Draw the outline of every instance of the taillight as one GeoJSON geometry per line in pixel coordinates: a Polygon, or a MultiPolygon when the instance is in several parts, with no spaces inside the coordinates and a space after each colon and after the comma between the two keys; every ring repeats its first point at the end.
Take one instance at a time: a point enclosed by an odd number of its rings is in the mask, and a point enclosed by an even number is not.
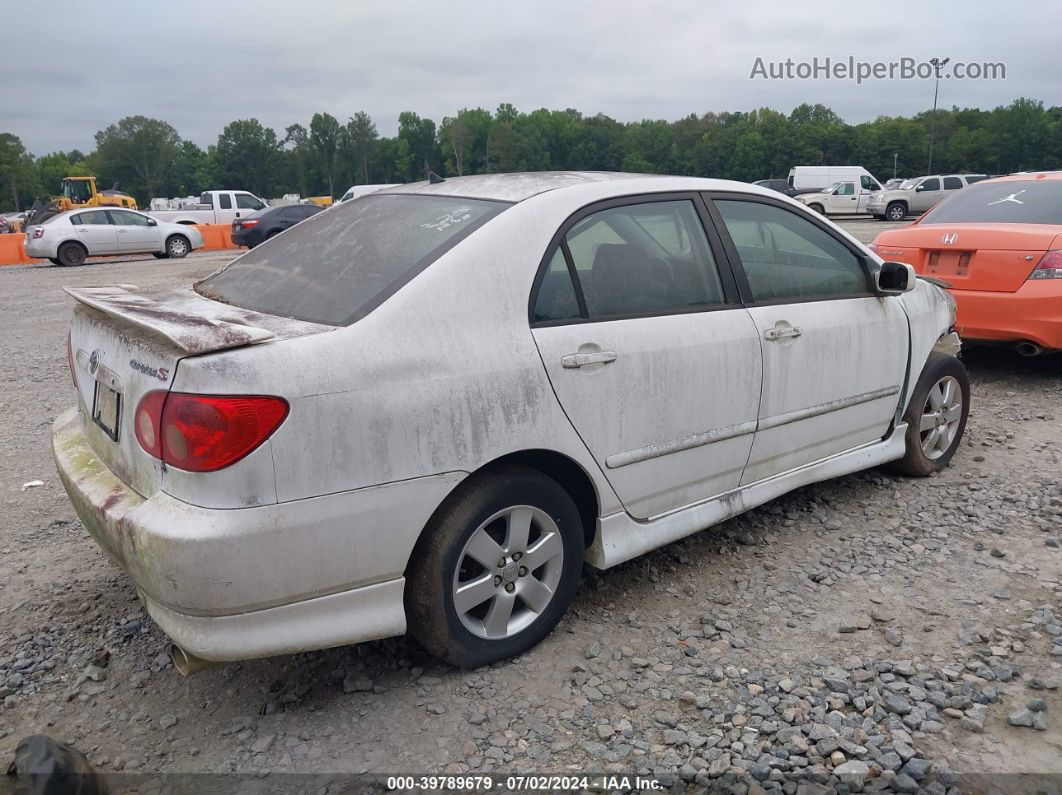
{"type": "Polygon", "coordinates": [[[75,367],[75,362],[72,347],[71,333],[68,332],[67,343],[67,351],[68,365],[75,390],[76,392],[79,388],[75,367]]]}
{"type": "Polygon", "coordinates": [[[33,229],[32,238],[37,239],[42,238],[45,232],[44,227],[40,226],[33,229]]]}
{"type": "Polygon", "coordinates": [[[1062,249],[1055,249],[1046,251],[1037,266],[1030,275],[1028,279],[1062,279],[1062,249]]]}
{"type": "Polygon", "coordinates": [[[159,391],[146,393],[138,405],[134,420],[136,437],[142,448],[153,456],[172,466],[189,471],[208,472],[220,470],[240,460],[262,444],[279,426],[287,416],[289,407],[284,399],[268,396],[218,396],[159,391]]]}
{"type": "Polygon", "coordinates": [[[250,220],[245,220],[241,222],[241,226],[245,228],[249,228],[257,225],[260,221],[256,219],[250,220]]]}

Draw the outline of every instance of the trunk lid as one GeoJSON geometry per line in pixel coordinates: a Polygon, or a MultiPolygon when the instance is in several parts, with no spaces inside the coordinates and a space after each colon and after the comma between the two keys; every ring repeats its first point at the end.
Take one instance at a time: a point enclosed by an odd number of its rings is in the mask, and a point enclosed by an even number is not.
{"type": "MultiPolygon", "coordinates": [[[[1021,287],[1046,251],[1059,246],[1059,236],[1055,227],[1038,228],[1034,225],[997,224],[955,225],[934,224],[914,227],[910,230],[918,229],[916,248],[907,252],[904,259],[914,265],[918,273],[943,279],[955,290],[1014,292],[1021,287]]],[[[892,247],[892,243],[883,241],[878,248],[892,247]]],[[[899,245],[908,246],[906,239],[899,245]]]]}
{"type": "Polygon", "coordinates": [[[187,357],[332,330],[327,326],[253,312],[206,299],[190,288],[161,292],[140,293],[130,286],[65,289],[77,301],[70,336],[70,349],[85,435],[93,451],[122,480],[145,498],[159,491],[164,465],[141,448],[133,426],[136,407],[147,392],[171,388],[179,362],[187,357]]]}

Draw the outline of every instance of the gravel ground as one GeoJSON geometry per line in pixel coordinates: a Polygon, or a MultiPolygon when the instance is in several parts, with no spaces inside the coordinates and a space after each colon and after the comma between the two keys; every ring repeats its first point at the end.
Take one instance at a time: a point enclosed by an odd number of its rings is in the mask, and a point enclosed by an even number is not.
{"type": "MultiPolygon", "coordinates": [[[[945,474],[913,481],[877,469],[809,487],[606,573],[589,572],[569,614],[550,638],[521,658],[472,672],[443,667],[405,638],[214,668],[188,679],[173,673],[165,654],[167,642],[145,614],[128,579],[112,566],[80,526],[53,470],[48,449],[50,421],[72,401],[63,345],[71,306],[61,284],[135,283],[143,287],[186,283],[224,263],[224,254],[164,262],[152,259],[99,263],[75,270],[33,266],[0,269],[0,287],[6,319],[0,380],[0,691],[0,764],[7,764],[20,737],[39,731],[73,743],[103,771],[240,773],[262,788],[289,792],[293,773],[612,773],[652,777],[674,791],[720,788],[738,792],[928,791],[1033,790],[1062,783],[1062,548],[1062,356],[1031,361],[988,349],[966,353],[974,395],[966,441],[945,474]]],[[[889,224],[857,220],[843,225],[865,241],[889,224]]]]}

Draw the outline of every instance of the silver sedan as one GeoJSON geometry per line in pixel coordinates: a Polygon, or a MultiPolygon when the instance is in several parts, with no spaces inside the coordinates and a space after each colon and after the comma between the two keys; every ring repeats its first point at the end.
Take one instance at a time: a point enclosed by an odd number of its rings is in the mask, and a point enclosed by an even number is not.
{"type": "Polygon", "coordinates": [[[202,234],[193,226],[163,222],[139,212],[126,209],[102,207],[69,211],[55,216],[38,225],[26,229],[25,251],[31,257],[48,259],[56,265],[73,266],[83,265],[89,256],[104,256],[151,253],[160,258],[180,258],[203,246],[202,234]]]}

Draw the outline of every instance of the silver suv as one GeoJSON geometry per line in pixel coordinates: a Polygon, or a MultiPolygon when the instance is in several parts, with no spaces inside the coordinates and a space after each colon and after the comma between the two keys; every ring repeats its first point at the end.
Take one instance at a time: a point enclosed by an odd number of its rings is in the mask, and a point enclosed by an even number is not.
{"type": "Polygon", "coordinates": [[[898,188],[876,192],[869,197],[867,211],[880,220],[899,221],[912,214],[922,214],[952,192],[987,178],[985,174],[949,174],[917,177],[903,182],[898,188]]]}

